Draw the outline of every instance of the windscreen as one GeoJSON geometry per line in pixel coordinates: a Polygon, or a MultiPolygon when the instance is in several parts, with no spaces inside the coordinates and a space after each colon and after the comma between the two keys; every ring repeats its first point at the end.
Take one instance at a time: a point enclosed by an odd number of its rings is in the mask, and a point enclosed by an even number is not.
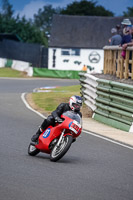
{"type": "Polygon", "coordinates": [[[72,120],[76,120],[77,122],[81,124],[81,118],[79,114],[72,111],[68,111],[64,113],[63,114],[63,115],[68,117],[72,119],[72,120]]]}

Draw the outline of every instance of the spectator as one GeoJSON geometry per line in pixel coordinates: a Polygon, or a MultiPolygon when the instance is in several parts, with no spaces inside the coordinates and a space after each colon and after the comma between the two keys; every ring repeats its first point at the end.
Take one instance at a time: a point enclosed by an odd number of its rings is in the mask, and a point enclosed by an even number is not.
{"type": "MultiPolygon", "coordinates": [[[[129,19],[125,19],[120,23],[122,24],[124,28],[123,29],[123,34],[121,46],[122,46],[122,52],[121,54],[124,59],[125,59],[126,55],[126,50],[127,46],[133,46],[132,37],[132,24],[130,20],[129,19]]],[[[129,70],[131,73],[131,64],[129,64],[129,70]]],[[[129,58],[131,59],[132,56],[131,53],[130,51],[129,58]]]]}
{"type": "MultiPolygon", "coordinates": [[[[123,19],[123,22],[122,20],[121,24],[123,28],[124,31],[124,28],[130,27],[131,29],[132,24],[130,20],[128,19],[123,19]]],[[[122,30],[122,32],[123,32],[123,31],[122,30]]],[[[123,33],[122,34],[123,36],[123,33]]]]}
{"type": "MultiPolygon", "coordinates": [[[[123,46],[123,44],[127,44],[131,42],[132,40],[130,29],[131,30],[128,26],[124,28],[123,31],[123,35],[121,43],[122,48],[123,46]]],[[[125,49],[123,49],[122,52],[122,54],[121,54],[124,59],[125,59],[126,53],[125,49]]]]}
{"type": "Polygon", "coordinates": [[[117,32],[117,29],[116,28],[112,28],[111,30],[112,36],[109,40],[110,45],[120,45],[122,40],[121,34],[120,36],[117,32]]]}
{"type": "Polygon", "coordinates": [[[131,42],[132,38],[131,33],[131,29],[129,27],[125,27],[123,30],[123,35],[121,43],[122,46],[123,44],[131,42]]]}
{"type": "Polygon", "coordinates": [[[128,19],[122,19],[124,20],[120,23],[122,24],[124,28],[128,26],[131,27],[132,25],[131,21],[128,19]]]}
{"type": "Polygon", "coordinates": [[[132,42],[133,40],[133,26],[132,26],[130,32],[131,32],[132,42]]]}

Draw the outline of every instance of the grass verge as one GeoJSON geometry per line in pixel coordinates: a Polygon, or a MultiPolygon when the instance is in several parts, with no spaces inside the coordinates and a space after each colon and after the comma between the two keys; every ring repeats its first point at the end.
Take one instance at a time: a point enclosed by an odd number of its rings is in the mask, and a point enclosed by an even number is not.
{"type": "Polygon", "coordinates": [[[22,72],[9,68],[3,67],[5,68],[0,68],[0,77],[10,77],[19,78],[23,78],[27,75],[23,72],[22,72]]]}
{"type": "Polygon", "coordinates": [[[47,92],[32,93],[32,98],[36,105],[41,108],[45,110],[46,112],[50,112],[52,111],[62,102],[67,103],[70,97],[70,96],[75,95],[80,95],[80,86],[78,85],[74,86],[70,86],[60,87],[53,89],[48,90],[50,91],[49,93],[47,89],[47,92]]]}
{"type": "MultiPolygon", "coordinates": [[[[31,101],[30,102],[32,101],[32,107],[36,106],[35,107],[35,109],[38,110],[44,114],[45,113],[47,113],[48,116],[53,110],[55,110],[60,103],[65,102],[63,103],[68,103],[70,97],[74,95],[79,95],[80,97],[80,85],[75,85],[77,86],[71,86],[59,87],[54,89],[50,89],[50,92],[45,92],[31,93],[30,96],[31,101]]],[[[83,113],[83,117],[91,117],[92,115],[92,111],[84,104],[82,107],[81,112],[83,113]]]]}

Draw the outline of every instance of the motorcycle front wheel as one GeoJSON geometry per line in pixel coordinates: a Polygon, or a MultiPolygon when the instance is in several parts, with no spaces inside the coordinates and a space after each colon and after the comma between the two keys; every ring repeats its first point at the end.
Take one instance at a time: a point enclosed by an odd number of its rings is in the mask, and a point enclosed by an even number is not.
{"type": "Polygon", "coordinates": [[[40,151],[40,150],[35,147],[32,143],[30,143],[28,149],[28,153],[30,156],[34,156],[38,154],[40,151]]]}
{"type": "Polygon", "coordinates": [[[59,145],[58,147],[57,144],[55,145],[51,152],[50,156],[50,160],[55,162],[62,158],[66,153],[69,149],[72,143],[73,139],[74,138],[70,135],[66,135],[63,139],[59,145]]]}

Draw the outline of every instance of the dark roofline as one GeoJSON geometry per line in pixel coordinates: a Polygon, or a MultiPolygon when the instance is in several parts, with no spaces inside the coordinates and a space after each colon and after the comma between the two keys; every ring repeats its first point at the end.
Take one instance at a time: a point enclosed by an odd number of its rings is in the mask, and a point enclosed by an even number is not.
{"type": "Polygon", "coordinates": [[[49,46],[49,48],[55,48],[68,49],[70,48],[71,50],[71,48],[76,49],[99,49],[100,50],[104,48],[99,48],[89,47],[85,47],[79,46],[81,47],[75,46],[64,46],[62,45],[61,47],[57,46],[49,46]]]}
{"type": "Polygon", "coordinates": [[[112,19],[116,18],[115,19],[120,18],[124,19],[122,18],[126,19],[124,18],[133,19],[133,17],[129,17],[117,16],[118,17],[108,16],[89,16],[85,15],[87,16],[75,15],[70,15],[58,14],[54,14],[53,17],[56,16],[62,17],[73,18],[103,18],[108,19],[106,18],[111,19],[112,19]]]}

